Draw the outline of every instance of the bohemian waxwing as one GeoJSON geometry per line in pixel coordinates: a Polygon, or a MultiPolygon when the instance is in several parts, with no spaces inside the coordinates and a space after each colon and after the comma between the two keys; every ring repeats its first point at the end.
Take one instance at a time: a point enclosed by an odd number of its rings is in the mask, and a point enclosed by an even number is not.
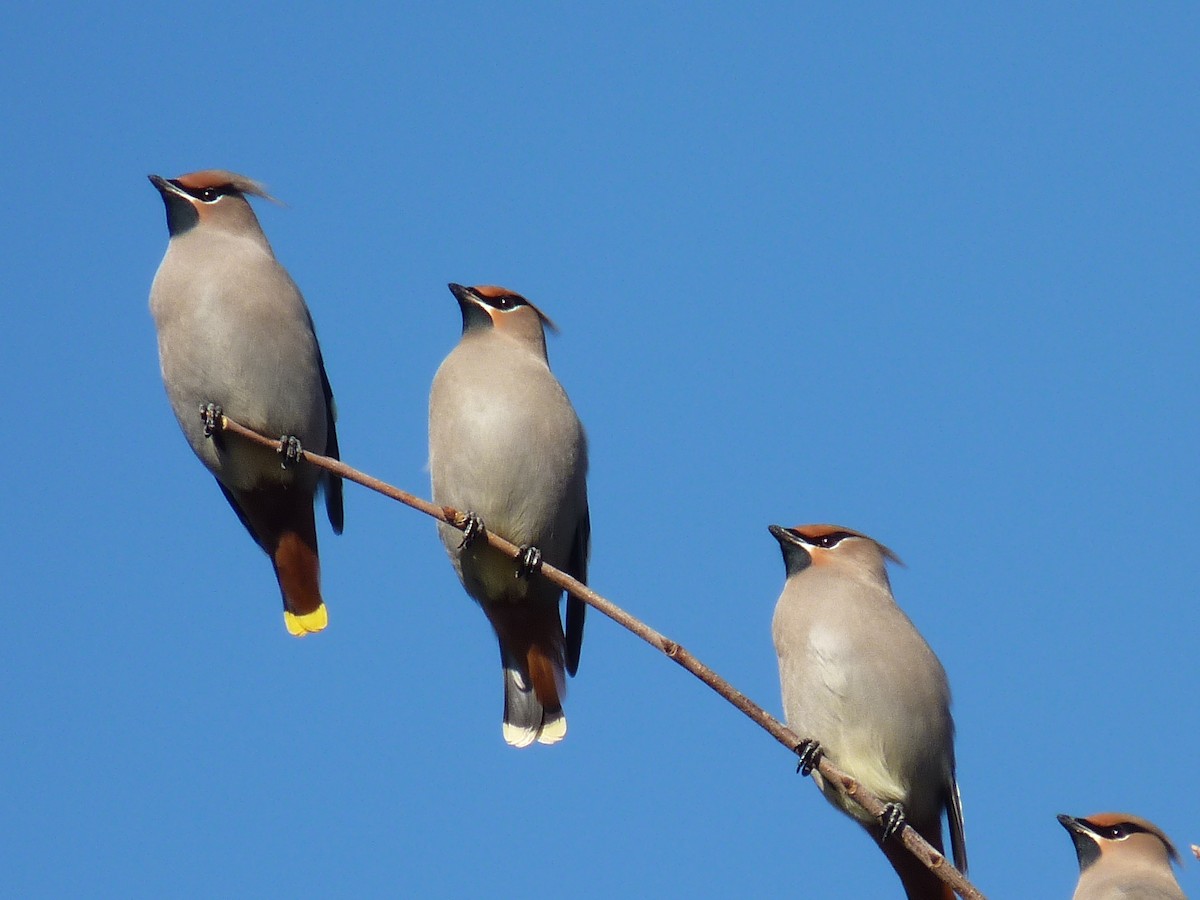
{"type": "Polygon", "coordinates": [[[800,736],[815,741],[799,748],[803,765],[833,804],[859,821],[881,845],[910,898],[953,898],[951,890],[897,841],[886,839],[900,826],[901,816],[935,848],[943,850],[941,814],[947,812],[955,863],[965,874],[967,866],[962,810],[957,783],[949,686],[939,660],[893,598],[886,569],[887,560],[899,561],[889,549],[861,533],[832,525],[807,525],[789,529],[773,524],[769,529],[781,546],[787,578],[773,616],[772,631],[779,662],[782,697],[788,726],[800,736]],[[841,796],[812,767],[820,752],[891,807],[884,825],[841,796]]]}
{"type": "Polygon", "coordinates": [[[1081,874],[1072,900],[1186,900],[1170,864],[1179,861],[1178,853],[1168,837],[1153,823],[1132,815],[1112,813],[1100,813],[1083,819],[1060,814],[1057,819],[1067,830],[1074,844],[1081,874]]]}
{"type": "Polygon", "coordinates": [[[498,638],[504,674],[503,738],[513,746],[557,743],[567,732],[561,701],[565,692],[564,669],[574,676],[579,660],[586,605],[572,597],[568,599],[565,635],[558,608],[561,590],[533,572],[543,560],[585,582],[590,542],[590,526],[586,487],[587,453],[584,431],[570,401],[548,366],[544,326],[554,326],[533,304],[511,291],[495,286],[466,287],[449,284],[462,312],[462,338],[436,372],[430,396],[430,465],[434,503],[471,513],[472,525],[466,534],[440,523],[440,536],[466,592],[481,605],[498,638]],[[471,535],[485,527],[526,550],[518,563],[471,535]]]}
{"type": "Polygon", "coordinates": [[[328,516],[336,533],[343,531],[342,481],[305,464],[282,466],[279,453],[215,431],[221,412],[259,432],[283,436],[284,461],[294,457],[298,444],[315,452],[338,458],[333,398],[310,315],[298,288],[276,258],[245,195],[269,198],[261,184],[231,172],[208,169],[168,180],[156,175],[148,176],[164,200],[170,241],[151,288],[150,305],[156,326],[163,379],[172,408],[193,451],[214,475],[224,495],[256,542],[271,558],[283,598],[285,627],[299,637],[325,628],[328,616],[319,590],[319,567],[313,501],[319,481],[324,485],[328,516]]]}

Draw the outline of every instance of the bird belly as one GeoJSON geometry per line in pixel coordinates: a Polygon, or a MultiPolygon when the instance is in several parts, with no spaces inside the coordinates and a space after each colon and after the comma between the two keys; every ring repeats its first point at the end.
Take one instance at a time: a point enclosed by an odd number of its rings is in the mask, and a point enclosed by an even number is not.
{"type": "MultiPolygon", "coordinates": [[[[550,565],[561,566],[568,556],[576,525],[575,516],[562,514],[569,506],[586,504],[573,494],[583,494],[580,460],[583,454],[582,434],[570,405],[545,404],[534,406],[526,401],[520,380],[485,391],[446,385],[460,399],[455,405],[443,404],[447,412],[431,421],[431,468],[434,502],[478,514],[487,529],[520,546],[536,545],[550,565]],[[577,442],[554,440],[547,436],[564,432],[578,434],[577,442]]],[[[490,590],[511,588],[516,563],[502,556],[457,554],[461,535],[448,528],[441,532],[452,558],[456,556],[465,582],[468,568],[490,590]]]]}
{"type": "Polygon", "coordinates": [[[216,442],[204,435],[200,406],[215,402],[224,413],[249,428],[273,437],[286,434],[296,436],[307,449],[323,452],[327,443],[325,400],[313,341],[299,343],[301,347],[311,346],[311,353],[302,353],[298,359],[278,351],[271,341],[228,320],[215,325],[211,316],[203,318],[209,328],[196,327],[188,341],[176,341],[170,332],[160,335],[160,357],[169,400],[176,417],[192,449],[204,464],[229,487],[246,490],[264,481],[290,481],[296,470],[281,470],[279,454],[228,435],[216,442]]]}
{"type": "MultiPolygon", "coordinates": [[[[871,713],[878,705],[888,703],[882,681],[863,675],[861,649],[851,646],[835,631],[818,627],[811,632],[805,649],[806,657],[796,697],[788,710],[789,725],[801,736],[818,740],[832,761],[884,802],[905,802],[909,794],[905,765],[892,757],[883,731],[886,724],[871,713]]],[[[818,779],[827,798],[848,813],[864,821],[873,821],[858,805],[845,800],[836,790],[818,779]]]]}

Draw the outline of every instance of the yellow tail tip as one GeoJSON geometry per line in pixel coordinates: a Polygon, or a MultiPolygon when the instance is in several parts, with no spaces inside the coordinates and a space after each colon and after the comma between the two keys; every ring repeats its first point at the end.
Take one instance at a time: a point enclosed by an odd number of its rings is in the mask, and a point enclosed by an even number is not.
{"type": "Polygon", "coordinates": [[[284,610],[284,617],[286,628],[291,635],[300,637],[319,632],[326,628],[328,624],[327,607],[322,603],[317,609],[310,613],[301,615],[297,615],[289,611],[284,610]]]}

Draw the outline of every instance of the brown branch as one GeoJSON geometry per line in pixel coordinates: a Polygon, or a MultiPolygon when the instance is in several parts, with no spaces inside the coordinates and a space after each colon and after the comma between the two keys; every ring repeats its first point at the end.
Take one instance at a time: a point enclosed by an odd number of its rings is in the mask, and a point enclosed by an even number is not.
{"type": "MultiPolygon", "coordinates": [[[[793,753],[804,740],[764,710],[676,642],[669,639],[572,577],[545,562],[539,571],[545,578],[599,611],[665,654],[719,694],[793,753]]],[[[313,465],[387,496],[461,530],[465,527],[467,518],[464,512],[432,503],[361,472],[336,459],[304,450],[301,457],[313,465]]],[[[897,836],[911,853],[965,900],[986,900],[983,894],[909,825],[897,836]]],[[[816,767],[827,781],[877,819],[884,813],[885,804],[823,756],[816,767]]],[[[223,415],[221,424],[224,430],[266,447],[280,449],[280,441],[262,435],[223,415]]],[[[483,535],[491,546],[514,558],[521,552],[517,546],[489,530],[483,535]]]]}

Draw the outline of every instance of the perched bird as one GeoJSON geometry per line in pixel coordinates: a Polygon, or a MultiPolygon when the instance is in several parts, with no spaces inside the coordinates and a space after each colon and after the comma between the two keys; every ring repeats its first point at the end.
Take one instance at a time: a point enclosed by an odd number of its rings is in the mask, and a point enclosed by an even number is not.
{"type": "Polygon", "coordinates": [[[1086,818],[1058,815],[1058,820],[1067,830],[1074,844],[1080,869],[1080,877],[1072,900],[1186,900],[1170,864],[1179,861],[1178,852],[1163,831],[1149,821],[1135,816],[1115,813],[1100,813],[1086,818]]]}
{"type": "Polygon", "coordinates": [[[947,812],[955,865],[965,874],[967,865],[962,809],[957,783],[949,686],[939,660],[893,598],[886,569],[887,560],[900,562],[889,549],[859,532],[833,525],[810,525],[786,528],[773,524],[769,529],[781,546],[787,578],[773,616],[772,631],[779,662],[783,704],[790,729],[815,742],[799,747],[803,769],[811,772],[828,800],[861,823],[881,845],[910,898],[953,898],[951,890],[896,841],[885,840],[905,821],[941,852],[943,848],[941,814],[947,812]],[[813,767],[820,752],[890,806],[887,821],[882,824],[827,784],[813,767]]]}
{"type": "Polygon", "coordinates": [[[343,530],[342,480],[307,465],[288,465],[301,447],[332,457],[339,456],[332,394],[309,312],[297,286],[276,259],[246,196],[269,197],[260,183],[224,170],[204,170],[170,179],[149,175],[165,204],[170,241],[151,288],[150,307],[156,324],[162,376],[169,400],[190,447],[215,477],[223,493],[250,534],[271,559],[282,594],[286,628],[297,637],[324,629],[328,617],[320,592],[317,541],[313,504],[319,482],[324,486],[328,516],[336,534],[343,530]],[[280,454],[219,432],[222,412],[255,431],[282,436],[280,454]]]}
{"type": "Polygon", "coordinates": [[[565,690],[564,670],[574,675],[578,667],[586,606],[574,597],[568,597],[565,634],[559,615],[560,589],[534,573],[543,560],[585,582],[590,544],[590,522],[586,489],[587,451],[583,428],[565,392],[549,368],[544,329],[554,325],[530,301],[502,287],[448,285],[462,310],[462,338],[437,370],[430,395],[430,465],[434,503],[471,513],[467,533],[439,523],[440,536],[466,592],[483,607],[498,639],[504,674],[503,738],[514,747],[557,743],[567,733],[562,701],[565,690]],[[523,548],[521,561],[507,558],[477,536],[484,527],[523,548]]]}

